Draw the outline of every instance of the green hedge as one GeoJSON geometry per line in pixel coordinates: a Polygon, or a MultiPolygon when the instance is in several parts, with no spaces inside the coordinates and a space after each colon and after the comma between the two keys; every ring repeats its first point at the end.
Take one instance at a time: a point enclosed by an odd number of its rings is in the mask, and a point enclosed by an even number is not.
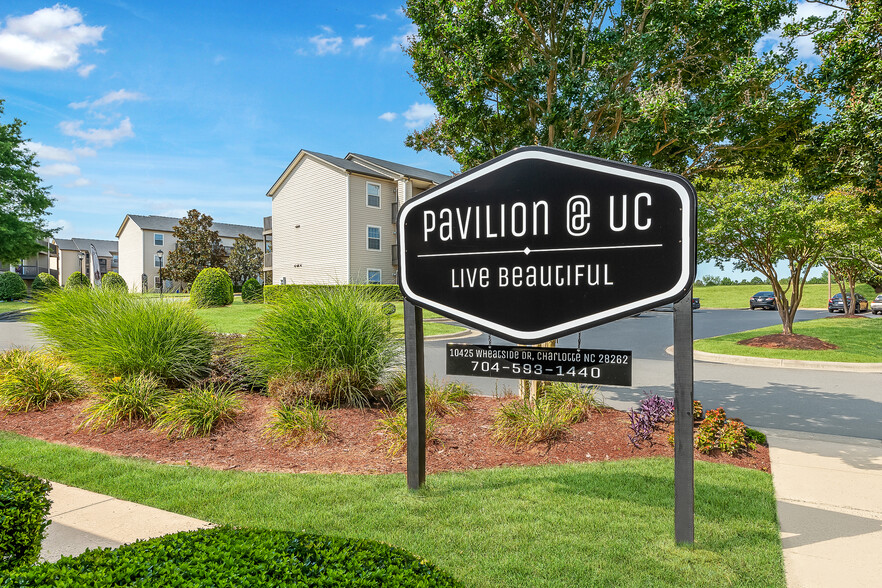
{"type": "Polygon", "coordinates": [[[128,286],[124,279],[117,273],[112,271],[105,273],[101,280],[101,286],[105,288],[112,288],[125,291],[128,291],[128,286]]]}
{"type": "Polygon", "coordinates": [[[14,272],[0,272],[0,301],[18,300],[26,297],[27,293],[27,288],[21,276],[14,272]]]}
{"type": "Polygon", "coordinates": [[[31,288],[33,295],[44,294],[56,290],[60,288],[59,282],[55,277],[48,273],[43,272],[38,274],[36,278],[33,280],[31,288]]]}
{"type": "Polygon", "coordinates": [[[88,288],[92,286],[91,285],[89,278],[81,272],[76,271],[69,276],[65,285],[65,288],[72,289],[82,287],[88,288]]]}
{"type": "Polygon", "coordinates": [[[51,487],[48,483],[36,477],[20,473],[4,466],[0,466],[0,572],[8,571],[35,563],[39,557],[45,528],[50,524],[47,518],[51,503],[47,497],[51,487]]]}
{"type": "Polygon", "coordinates": [[[263,287],[255,278],[250,278],[242,285],[241,296],[243,303],[262,303],[264,292],[263,287]]]}
{"type": "Polygon", "coordinates": [[[190,303],[199,308],[225,306],[233,303],[233,281],[225,269],[211,267],[201,270],[192,285],[190,292],[190,303]]]}
{"type": "Polygon", "coordinates": [[[87,586],[91,587],[140,586],[234,587],[291,586],[327,587],[336,586],[367,587],[457,587],[463,585],[433,565],[404,551],[378,542],[281,531],[266,531],[223,527],[174,534],[126,545],[119,548],[90,550],[79,556],[20,570],[0,579],[0,587],[53,586],[87,586]]]}
{"type": "Polygon", "coordinates": [[[289,296],[294,292],[301,290],[313,290],[317,291],[334,289],[335,288],[347,288],[363,290],[375,292],[380,299],[386,301],[399,301],[403,299],[399,286],[394,284],[368,284],[334,285],[288,284],[286,285],[268,285],[264,286],[264,298],[266,303],[274,303],[283,300],[289,296]]]}

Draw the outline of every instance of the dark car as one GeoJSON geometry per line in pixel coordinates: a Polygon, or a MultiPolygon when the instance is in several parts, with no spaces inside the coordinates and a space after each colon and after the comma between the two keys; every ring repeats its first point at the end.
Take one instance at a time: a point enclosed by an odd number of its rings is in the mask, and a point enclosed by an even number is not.
{"type": "MultiPolygon", "coordinates": [[[[843,297],[841,293],[838,293],[828,300],[828,310],[830,313],[839,312],[845,312],[845,308],[843,305],[843,297]]],[[[865,312],[869,310],[869,303],[861,294],[855,293],[856,304],[855,307],[855,313],[865,312]]],[[[851,303],[850,297],[846,296],[846,305],[851,303]]]]}
{"type": "Polygon", "coordinates": [[[692,300],[692,308],[693,310],[702,308],[701,307],[700,302],[700,298],[693,297],[692,300]]]}
{"type": "Polygon", "coordinates": [[[871,302],[871,309],[874,314],[882,314],[882,294],[880,294],[871,302]]]}
{"type": "Polygon", "coordinates": [[[761,308],[771,310],[776,310],[776,300],[773,292],[767,291],[759,292],[753,295],[750,299],[750,309],[761,308]]]}

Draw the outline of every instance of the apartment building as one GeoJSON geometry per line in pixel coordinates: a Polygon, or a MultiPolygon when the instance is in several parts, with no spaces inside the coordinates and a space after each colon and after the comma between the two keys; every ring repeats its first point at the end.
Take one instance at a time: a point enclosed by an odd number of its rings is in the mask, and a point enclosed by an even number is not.
{"type": "Polygon", "coordinates": [[[271,272],[273,284],[382,283],[397,283],[398,258],[396,228],[398,208],[401,203],[446,180],[451,176],[350,152],[342,158],[301,149],[267,193],[272,200],[272,216],[264,219],[265,272],[271,272]]]}
{"type": "Polygon", "coordinates": [[[73,238],[69,239],[51,239],[57,252],[49,258],[50,269],[55,271],[60,284],[64,286],[72,273],[79,271],[91,279],[92,273],[91,251],[93,246],[96,250],[99,266],[99,272],[101,277],[109,271],[118,272],[118,242],[114,240],[106,240],[83,238],[73,238]]]}
{"type": "MultiPolygon", "coordinates": [[[[119,273],[125,280],[131,290],[136,292],[159,291],[161,287],[166,292],[183,291],[183,284],[169,280],[160,285],[159,269],[166,266],[168,253],[176,248],[177,239],[172,234],[180,219],[174,217],[134,215],[126,215],[116,235],[119,241],[119,273]]],[[[228,255],[239,234],[247,235],[260,243],[264,241],[263,227],[213,222],[211,229],[217,231],[228,255]]]]}

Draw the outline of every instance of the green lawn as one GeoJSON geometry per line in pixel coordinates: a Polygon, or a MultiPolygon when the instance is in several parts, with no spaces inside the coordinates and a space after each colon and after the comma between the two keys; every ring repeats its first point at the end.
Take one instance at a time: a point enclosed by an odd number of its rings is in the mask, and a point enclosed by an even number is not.
{"type": "MultiPolygon", "coordinates": [[[[265,304],[242,304],[241,297],[236,296],[232,305],[224,307],[196,309],[196,314],[205,320],[214,331],[227,333],[247,333],[267,308],[265,304]]],[[[424,321],[424,336],[458,333],[462,331],[461,327],[443,323],[424,321]]],[[[396,313],[391,316],[393,322],[392,327],[394,331],[403,333],[403,305],[399,301],[396,305],[396,313]]],[[[440,315],[428,311],[424,313],[424,319],[436,318],[440,315]]]]}
{"type": "Polygon", "coordinates": [[[0,464],[52,480],[221,524],[314,532],[379,540],[425,557],[473,587],[589,586],[785,586],[772,477],[768,473],[705,462],[695,462],[695,546],[677,546],[673,538],[673,460],[647,459],[536,467],[510,468],[429,475],[426,489],[413,494],[407,490],[404,475],[334,475],[253,473],[160,465],[148,461],[116,457],[0,432],[0,464]]]}
{"type": "Polygon", "coordinates": [[[793,328],[796,334],[812,336],[837,345],[840,349],[821,351],[808,351],[756,348],[737,344],[738,341],[762,335],[782,333],[780,325],[755,330],[695,341],[694,349],[713,353],[785,359],[843,362],[864,362],[869,363],[882,362],[882,320],[866,318],[844,318],[837,315],[821,319],[794,323],[793,328]]]}
{"type": "Polygon", "coordinates": [[[11,302],[5,301],[0,302],[0,313],[11,312],[9,311],[25,310],[33,308],[34,306],[32,302],[28,300],[20,300],[11,302]]]}
{"type": "MultiPolygon", "coordinates": [[[[707,308],[749,308],[749,300],[752,295],[761,291],[771,291],[771,286],[767,285],[744,285],[695,287],[693,296],[700,298],[702,307],[707,308]]],[[[828,300],[828,288],[826,284],[807,284],[800,308],[822,308],[826,309],[828,300]]],[[[872,287],[865,284],[861,284],[856,287],[857,292],[863,295],[868,300],[872,300],[876,295],[872,287]]],[[[838,287],[834,283],[832,291],[834,295],[838,291],[838,287]]]]}

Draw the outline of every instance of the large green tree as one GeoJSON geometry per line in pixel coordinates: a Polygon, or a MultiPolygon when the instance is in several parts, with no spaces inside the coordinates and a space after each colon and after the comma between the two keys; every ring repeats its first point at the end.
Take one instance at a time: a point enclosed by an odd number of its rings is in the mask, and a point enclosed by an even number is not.
{"type": "Polygon", "coordinates": [[[807,0],[811,2],[833,6],[839,9],[829,18],[810,18],[787,28],[791,35],[812,35],[816,53],[820,59],[819,65],[811,68],[804,66],[798,71],[797,84],[811,94],[822,108],[817,122],[808,134],[799,155],[803,174],[812,182],[815,189],[829,188],[847,182],[865,189],[865,200],[882,207],[882,4],[877,0],[807,0]]]}
{"type": "Polygon", "coordinates": [[[191,284],[202,269],[209,267],[224,268],[225,252],[218,232],[211,229],[213,222],[212,217],[201,213],[195,209],[191,209],[178,223],[173,230],[173,234],[177,241],[174,249],[167,254],[167,264],[163,271],[163,278],[182,282],[187,285],[191,284]]]}
{"type": "Polygon", "coordinates": [[[259,275],[263,268],[263,254],[256,240],[244,234],[239,234],[234,243],[229,257],[226,262],[227,270],[232,279],[234,284],[243,284],[248,278],[255,278],[259,275]]]}
{"type": "Polygon", "coordinates": [[[409,146],[449,155],[466,169],[523,144],[551,146],[694,176],[720,170],[736,162],[774,174],[782,171],[791,154],[795,138],[809,124],[814,105],[785,83],[789,53],[757,55],[754,49],[758,40],[796,7],[791,0],[407,0],[406,12],[419,31],[405,51],[412,57],[414,74],[439,112],[437,118],[425,129],[415,131],[406,141],[409,146]]]}
{"type": "Polygon", "coordinates": [[[791,173],[777,180],[744,176],[735,170],[722,177],[700,181],[699,186],[698,228],[702,237],[698,244],[698,261],[714,261],[722,268],[723,262],[732,261],[736,270],[759,272],[768,279],[774,292],[784,335],[791,335],[793,323],[810,270],[816,266],[825,248],[825,240],[818,223],[827,216],[825,201],[804,191],[800,178],[791,173]],[[779,275],[778,266],[781,261],[786,262],[787,274],[779,275]]]}
{"type": "MultiPolygon", "coordinates": [[[[46,224],[46,211],[54,202],[49,196],[50,187],[42,185],[42,181],[37,172],[38,163],[35,154],[26,148],[21,132],[24,123],[16,118],[10,123],[0,123],[0,264],[14,263],[35,254],[44,247],[37,242],[52,235],[46,224]]],[[[4,111],[4,101],[0,98],[0,117],[4,111]]]]}

